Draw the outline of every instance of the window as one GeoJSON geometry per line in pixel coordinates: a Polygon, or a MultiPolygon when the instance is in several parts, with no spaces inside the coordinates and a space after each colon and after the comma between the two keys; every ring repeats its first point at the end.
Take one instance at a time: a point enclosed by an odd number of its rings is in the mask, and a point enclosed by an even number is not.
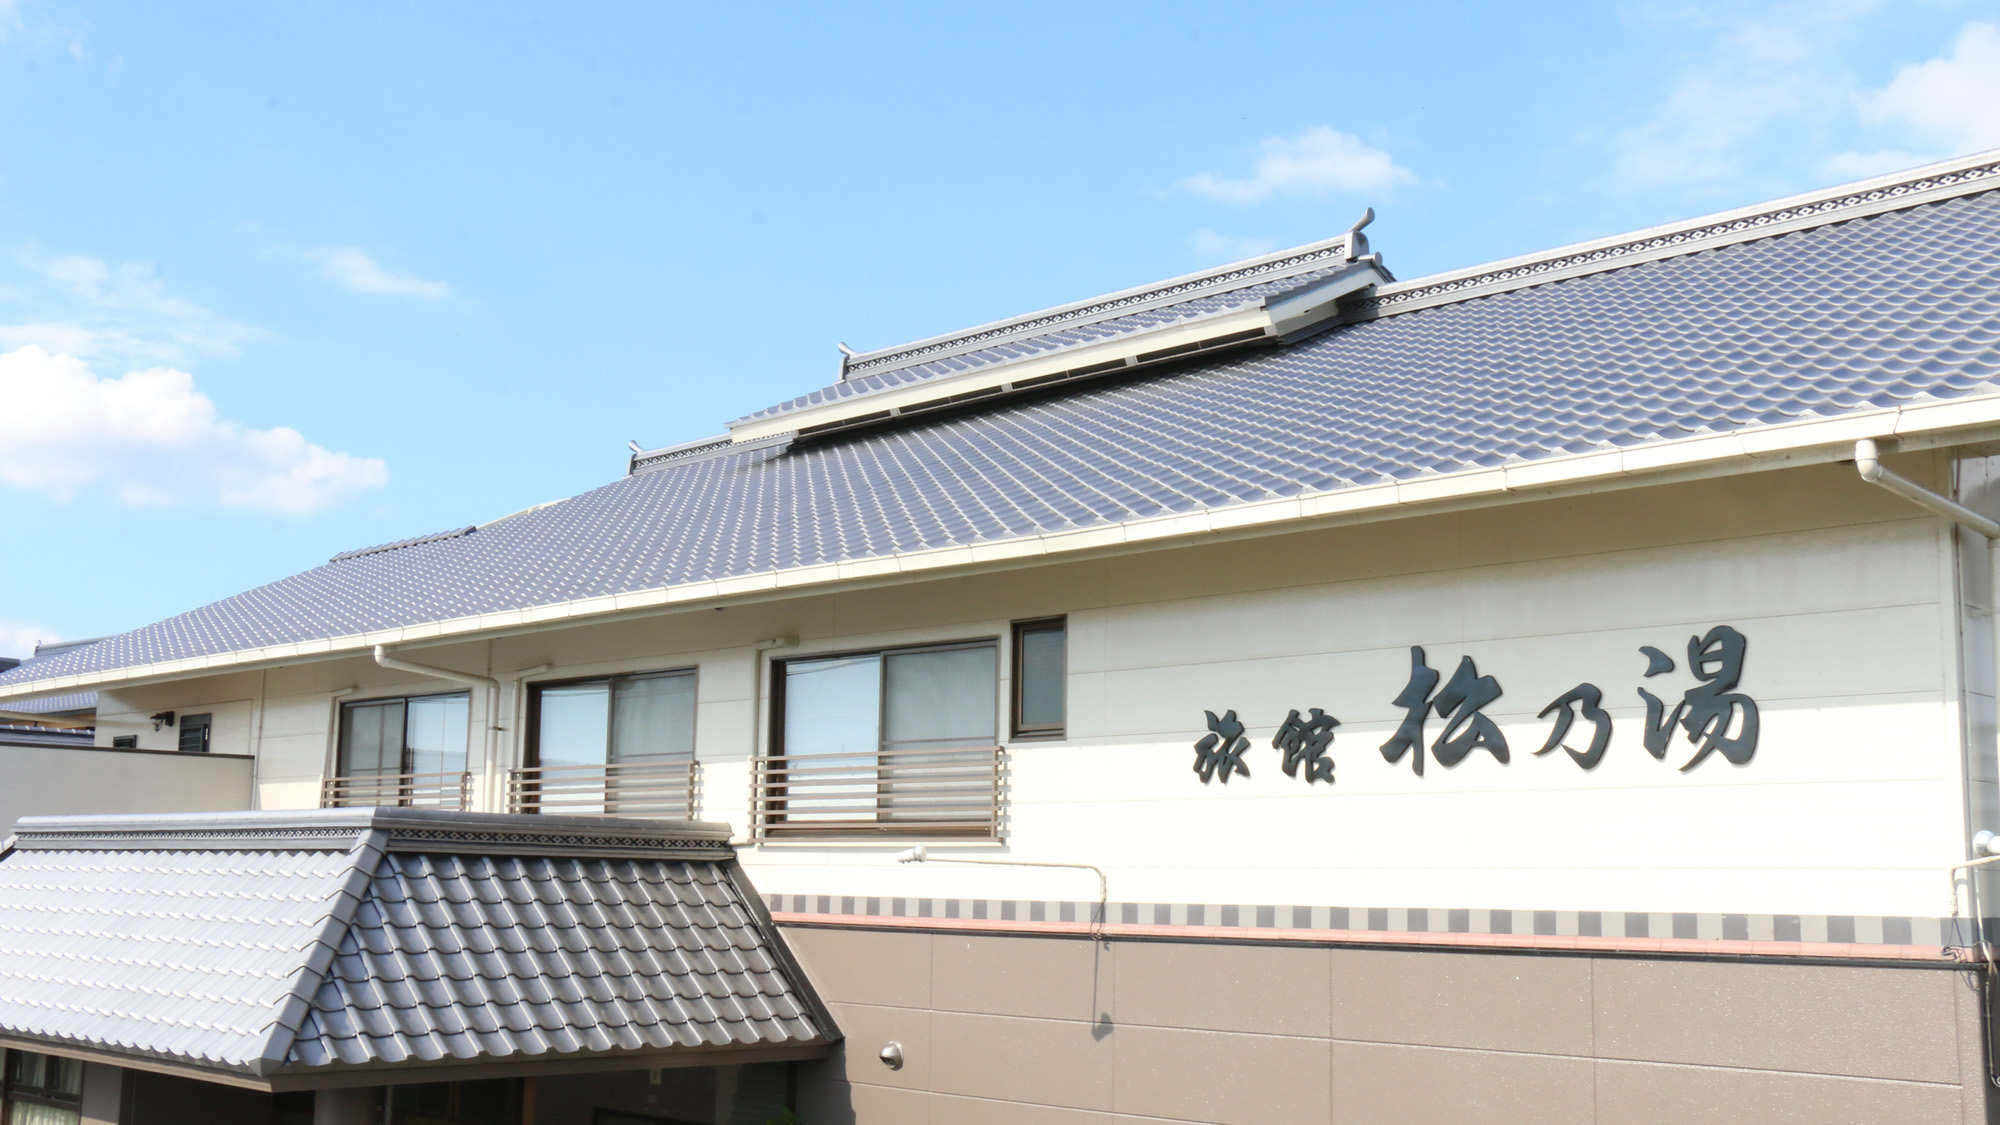
{"type": "Polygon", "coordinates": [[[212,727],[212,714],[183,715],[179,718],[178,751],[186,753],[207,753],[210,749],[210,739],[212,727]]]}
{"type": "Polygon", "coordinates": [[[602,765],[692,757],[695,749],[696,674],[692,669],[540,685],[535,688],[535,764],[546,767],[602,765]]]}
{"type": "Polygon", "coordinates": [[[122,736],[114,736],[111,743],[113,749],[138,749],[138,737],[134,735],[124,735],[122,736]]]}
{"type": "Polygon", "coordinates": [[[16,1050],[6,1051],[4,1092],[0,1092],[0,1105],[4,1105],[4,1125],[79,1125],[83,1066],[80,1061],[16,1050]]]}
{"type": "Polygon", "coordinates": [[[775,678],[776,744],[773,754],[762,760],[757,817],[764,831],[923,831],[947,834],[991,834],[997,823],[997,643],[990,640],[783,661],[775,678]]]}
{"type": "Polygon", "coordinates": [[[685,669],[541,684],[534,688],[530,706],[531,744],[528,765],[509,771],[509,811],[579,815],[693,816],[698,770],[695,760],[696,671],[685,669]]]}
{"type": "Polygon", "coordinates": [[[469,692],[343,703],[338,769],[342,777],[375,777],[428,774],[462,774],[467,768],[469,692]]]}
{"type": "Polygon", "coordinates": [[[1056,617],[1016,622],[1013,627],[1013,733],[1016,738],[1061,738],[1066,731],[1066,618],[1056,617]]]}

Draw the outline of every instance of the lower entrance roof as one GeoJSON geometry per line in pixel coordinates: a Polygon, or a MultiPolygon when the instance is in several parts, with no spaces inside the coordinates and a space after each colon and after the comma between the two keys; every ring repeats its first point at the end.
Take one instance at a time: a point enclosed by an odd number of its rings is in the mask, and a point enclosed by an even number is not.
{"type": "Polygon", "coordinates": [[[734,859],[726,825],[388,809],[339,809],[298,812],[23,818],[0,850],[0,1043],[271,1090],[589,1070],[732,1064],[822,1055],[839,1035],[734,859]]]}

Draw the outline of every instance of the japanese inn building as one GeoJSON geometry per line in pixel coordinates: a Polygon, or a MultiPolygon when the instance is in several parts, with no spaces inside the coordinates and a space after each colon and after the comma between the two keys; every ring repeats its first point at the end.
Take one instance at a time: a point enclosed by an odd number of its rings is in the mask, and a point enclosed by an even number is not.
{"type": "Polygon", "coordinates": [[[95,691],[97,743],[168,763],[184,752],[244,759],[243,779],[205,809],[22,817],[0,851],[0,1029],[9,1124],[219,1122],[547,1125],[1211,1122],[1986,1122],[1999,1119],[1989,843],[2000,826],[1992,614],[2000,484],[2000,152],[1438,276],[1399,280],[1359,227],[1321,243],[843,360],[837,382],[730,423],[721,437],[632,455],[626,476],[558,504],[339,556],[308,572],[0,673],[0,708],[95,691]]]}

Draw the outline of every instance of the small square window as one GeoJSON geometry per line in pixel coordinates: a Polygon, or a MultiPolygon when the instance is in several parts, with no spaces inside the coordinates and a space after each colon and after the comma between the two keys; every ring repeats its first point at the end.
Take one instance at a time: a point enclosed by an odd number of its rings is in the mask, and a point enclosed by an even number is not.
{"type": "Polygon", "coordinates": [[[124,735],[122,736],[114,736],[111,743],[112,748],[119,749],[138,749],[138,735],[124,735]]]}
{"type": "Polygon", "coordinates": [[[1014,737],[1019,738],[1062,738],[1066,732],[1066,617],[1015,622],[1013,631],[1014,673],[1014,737]]]}

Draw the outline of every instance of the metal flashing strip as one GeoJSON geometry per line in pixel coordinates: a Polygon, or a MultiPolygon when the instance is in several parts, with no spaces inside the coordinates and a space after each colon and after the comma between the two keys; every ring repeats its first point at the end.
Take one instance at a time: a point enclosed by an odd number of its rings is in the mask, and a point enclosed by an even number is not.
{"type": "Polygon", "coordinates": [[[348,850],[370,831],[382,833],[387,853],[424,854],[555,856],[575,858],[616,858],[725,860],[733,856],[728,826],[706,822],[453,812],[439,809],[362,808],[300,812],[31,817],[16,822],[18,845],[22,850],[63,851],[255,851],[348,850]]]}
{"type": "Polygon", "coordinates": [[[1878,916],[1350,907],[1111,902],[1106,919],[1096,919],[1097,902],[913,898],[777,894],[765,896],[772,916],[780,925],[845,925],[884,928],[923,928],[1024,933],[1438,946],[1497,949],[1850,958],[1958,962],[1977,944],[1972,919],[1878,916]]]}

